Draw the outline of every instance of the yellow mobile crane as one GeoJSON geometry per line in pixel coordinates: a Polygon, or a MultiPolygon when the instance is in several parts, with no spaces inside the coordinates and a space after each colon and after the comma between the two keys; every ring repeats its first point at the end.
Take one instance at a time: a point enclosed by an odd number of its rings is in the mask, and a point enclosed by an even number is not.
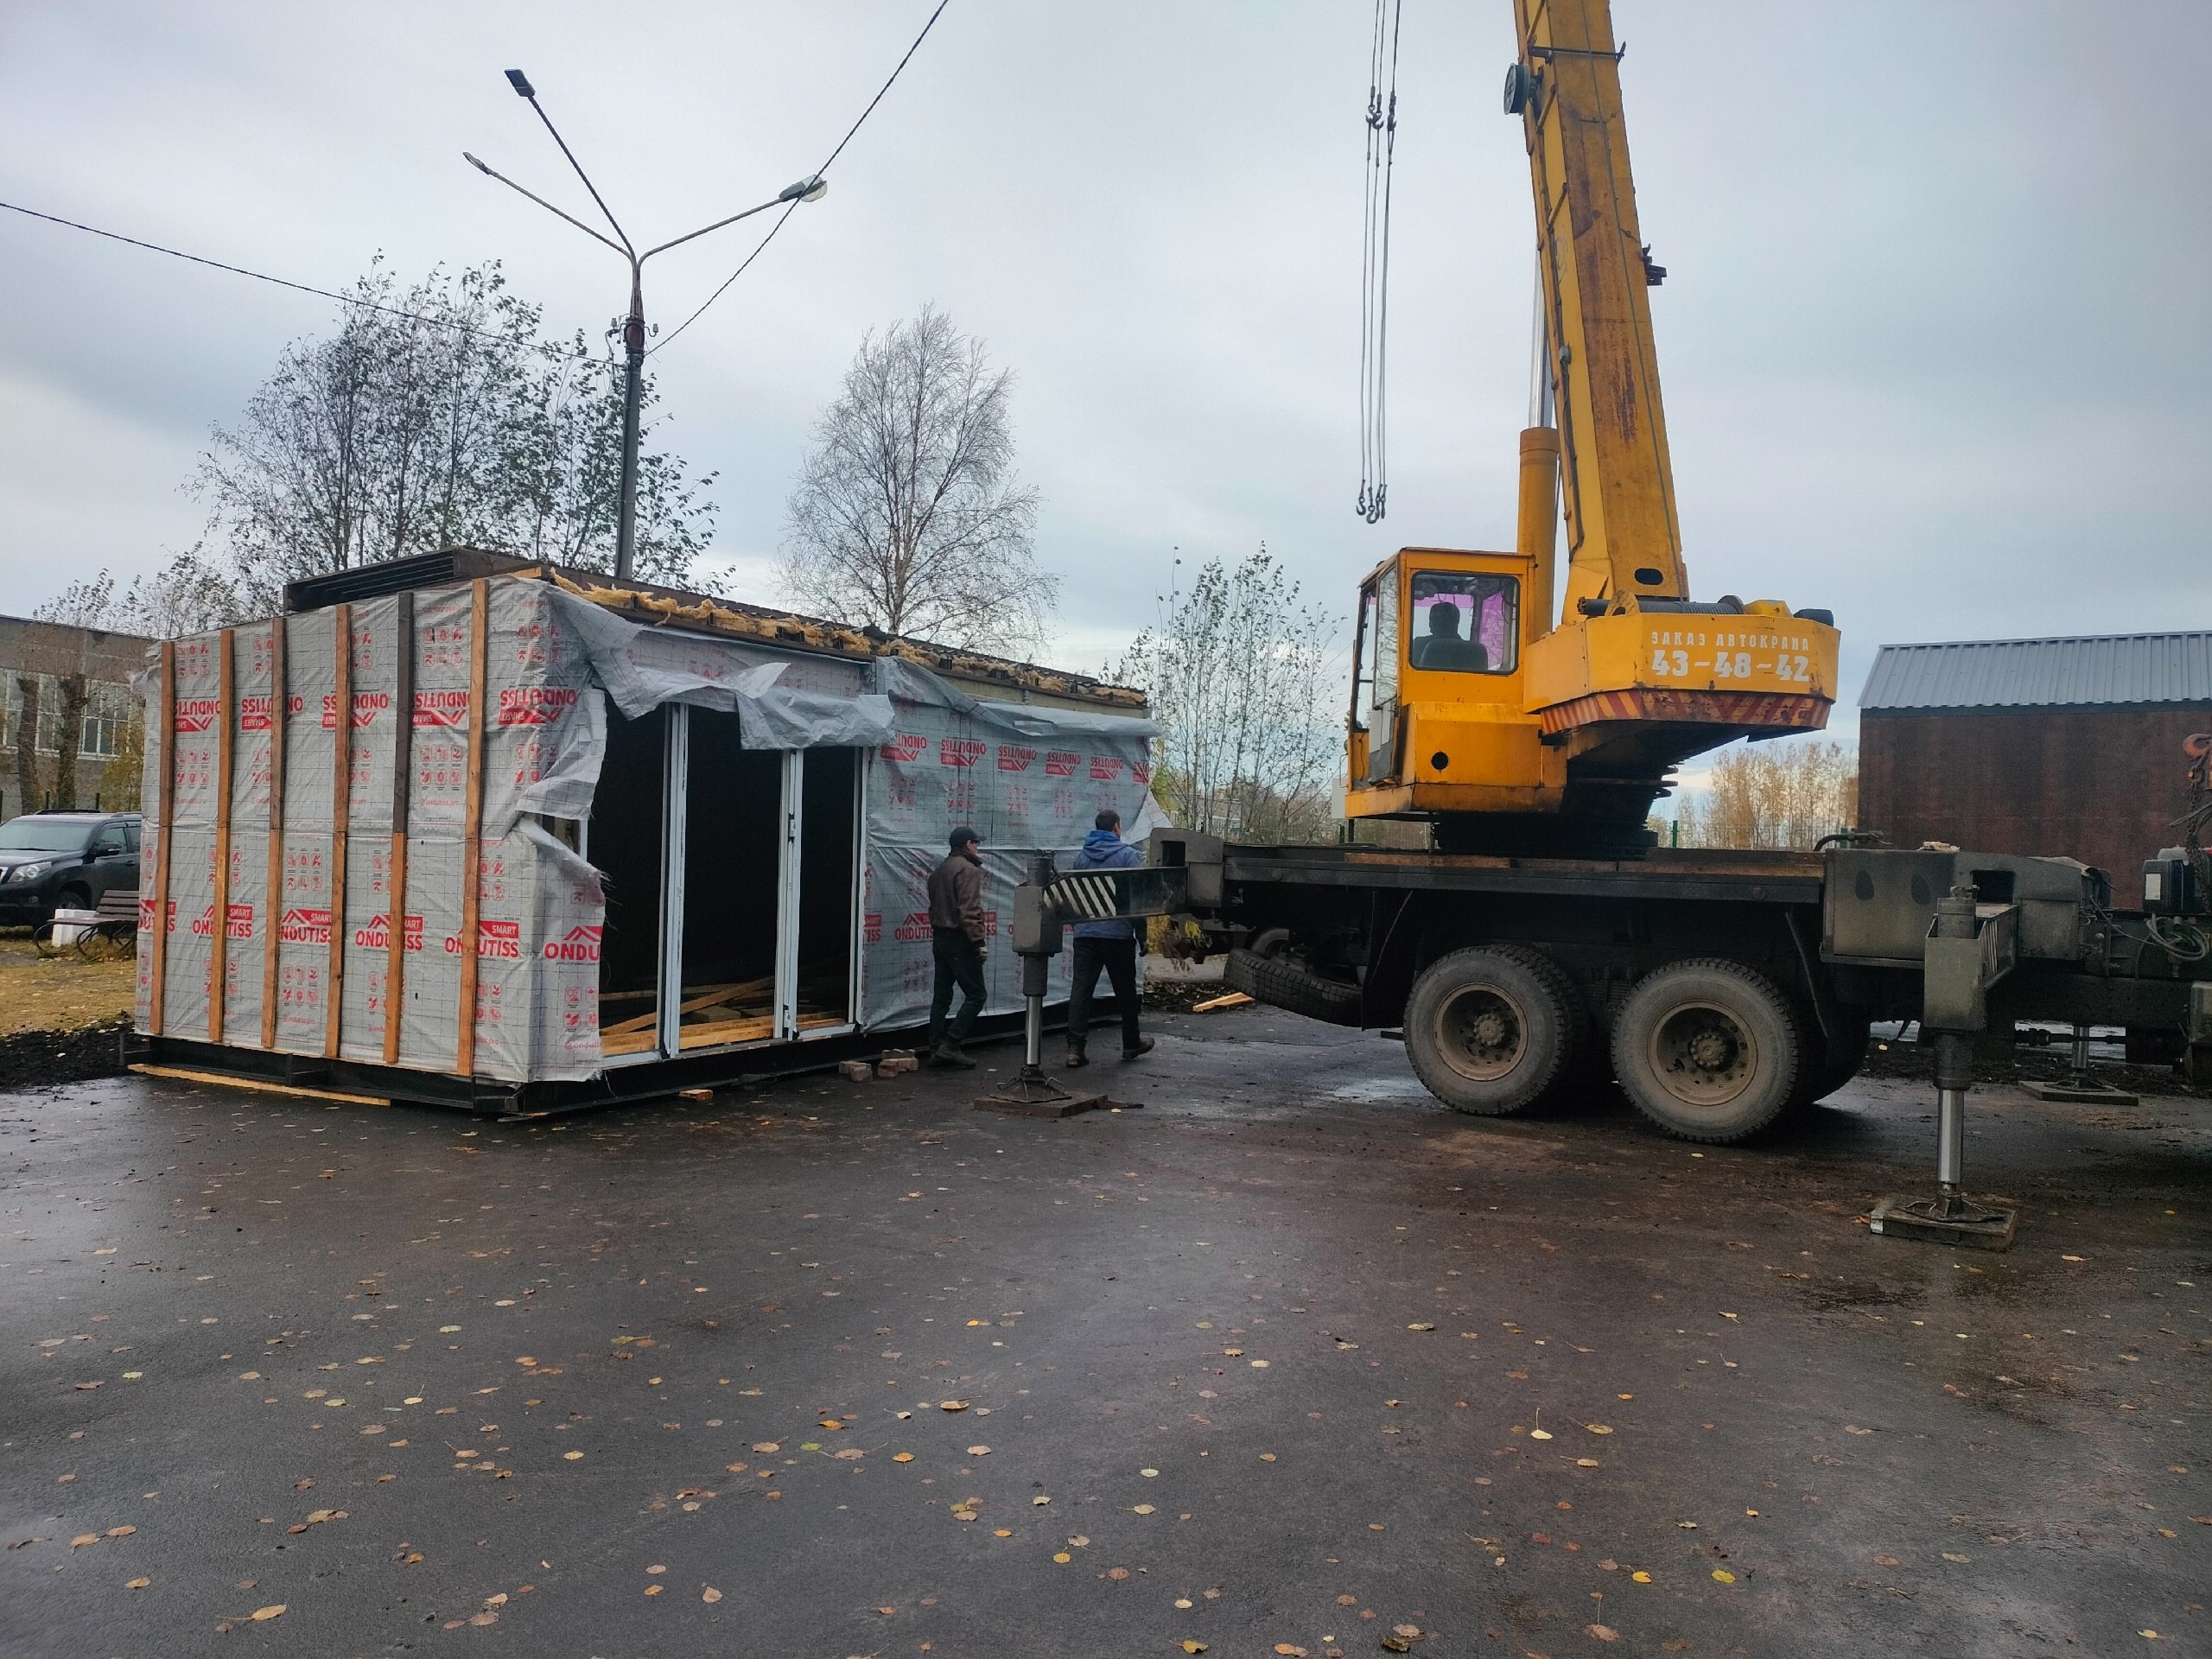
{"type": "Polygon", "coordinates": [[[1516,549],[1510,553],[1405,548],[1363,582],[1347,751],[1347,815],[1431,820],[1446,851],[1618,856],[1649,846],[1645,816],[1678,761],[1734,740],[1823,728],[1834,696],[1839,637],[1831,613],[1768,600],[1690,600],[1666,439],[1648,290],[1663,277],[1639,235],[1608,0],[1514,0],[1519,52],[1506,77],[1505,111],[1521,118],[1531,169],[1541,289],[1536,423],[1522,434],[1516,549]],[[1568,552],[1560,614],[1556,534],[1562,479],[1568,552]]]}

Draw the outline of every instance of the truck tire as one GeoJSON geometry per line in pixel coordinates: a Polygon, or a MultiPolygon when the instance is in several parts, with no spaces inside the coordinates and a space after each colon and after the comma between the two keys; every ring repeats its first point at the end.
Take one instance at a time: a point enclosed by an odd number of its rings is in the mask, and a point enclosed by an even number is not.
{"type": "Polygon", "coordinates": [[[1657,1125],[1680,1138],[1707,1144],[1729,1144],[1768,1126],[1791,1102],[1808,1058],[1798,1021],[1786,995],[1768,977],[1730,959],[1700,958],[1675,963],[1656,970],[1637,984],[1620,1009],[1611,1041],[1615,1074],[1636,1107],[1657,1125]]]}
{"type": "Polygon", "coordinates": [[[1361,994],[1357,987],[1319,976],[1282,955],[1262,955],[1239,947],[1230,951],[1224,966],[1224,982],[1230,989],[1245,993],[1255,1000],[1325,1023],[1357,1027],[1361,1021],[1361,994]]]}
{"type": "Polygon", "coordinates": [[[1421,1081],[1437,1098],[1458,1111],[1488,1116],[1509,1116],[1534,1105],[1557,1085],[1585,1039],[1588,1016],[1581,999],[1558,966],[1534,949],[1509,944],[1471,947],[1449,953],[1429,965],[1415,981],[1406,1007],[1403,1027],[1408,1054],[1421,1081]]]}

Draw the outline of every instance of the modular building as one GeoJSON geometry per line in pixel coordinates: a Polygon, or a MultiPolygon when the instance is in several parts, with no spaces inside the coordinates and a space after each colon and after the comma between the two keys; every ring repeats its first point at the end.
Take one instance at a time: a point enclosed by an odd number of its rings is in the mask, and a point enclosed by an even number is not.
{"type": "MultiPolygon", "coordinates": [[[[461,550],[296,584],[284,616],[158,645],[140,683],[148,707],[137,1013],[140,1058],[255,1072],[347,1091],[515,1111],[633,1097],[818,1061],[924,1026],[934,978],[925,883],[958,823],[983,837],[988,922],[1011,916],[1011,891],[1040,854],[1072,855],[1101,806],[1116,809],[1134,838],[1150,820],[1149,724],[1141,694],[1072,675],[703,598],[461,550]]],[[[988,950],[989,1016],[1019,1012],[1018,969],[1005,948],[988,950]]]]}
{"type": "Polygon", "coordinates": [[[2072,856],[2108,872],[2116,906],[2139,906],[2143,861],[2181,836],[2177,823],[2190,809],[2188,739],[2212,729],[2212,632],[1882,646],[1861,696],[1859,823],[1901,848],[1931,841],[2007,854],[2072,856]]]}

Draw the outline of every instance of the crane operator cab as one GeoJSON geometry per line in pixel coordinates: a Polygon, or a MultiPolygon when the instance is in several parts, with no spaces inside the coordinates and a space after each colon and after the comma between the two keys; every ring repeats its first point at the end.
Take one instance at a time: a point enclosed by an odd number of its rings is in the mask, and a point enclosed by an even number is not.
{"type": "Polygon", "coordinates": [[[1646,817],[1677,762],[1734,736],[1771,736],[1821,727],[1832,698],[1836,634],[1825,613],[1795,613],[1777,601],[1643,599],[1586,609],[1562,625],[1551,617],[1552,562],[1539,542],[1529,555],[1409,547],[1372,571],[1361,586],[1347,744],[1346,816],[1431,821],[1441,849],[1514,855],[1619,858],[1637,855],[1653,844],[1646,817]]]}

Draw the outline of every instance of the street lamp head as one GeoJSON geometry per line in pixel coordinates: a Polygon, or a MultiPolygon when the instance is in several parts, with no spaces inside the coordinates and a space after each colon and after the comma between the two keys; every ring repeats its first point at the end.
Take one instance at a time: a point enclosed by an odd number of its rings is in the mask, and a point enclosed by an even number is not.
{"type": "Polygon", "coordinates": [[[519,69],[510,69],[505,72],[511,85],[518,95],[525,99],[535,99],[534,89],[524,73],[519,69]]]}
{"type": "Polygon", "coordinates": [[[818,174],[794,182],[779,193],[779,201],[795,201],[810,203],[820,200],[827,194],[828,181],[818,174]]]}
{"type": "Polygon", "coordinates": [[[464,160],[481,173],[491,175],[493,170],[486,164],[470,152],[464,152],[464,160]]]}

